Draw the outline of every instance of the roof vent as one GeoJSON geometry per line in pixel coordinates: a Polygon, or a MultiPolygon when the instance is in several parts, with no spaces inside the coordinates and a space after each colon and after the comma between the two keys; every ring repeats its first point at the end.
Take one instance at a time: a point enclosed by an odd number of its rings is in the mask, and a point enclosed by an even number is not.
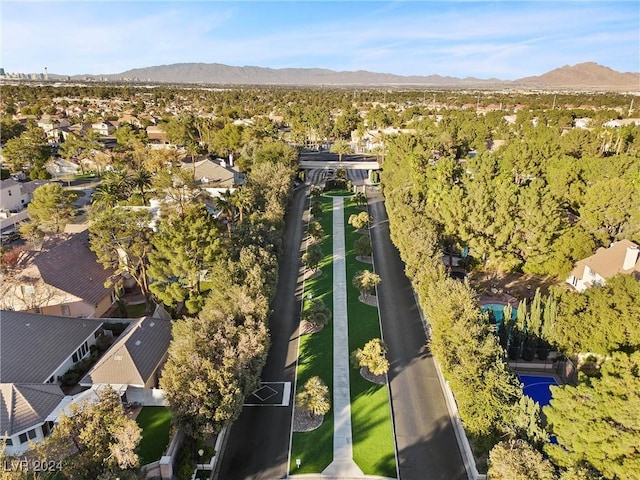
{"type": "Polygon", "coordinates": [[[139,341],[138,339],[135,343],[136,346],[139,346],[141,343],[140,339],[139,341]]]}
{"type": "Polygon", "coordinates": [[[122,355],[115,355],[114,358],[115,361],[121,361],[123,359],[122,355]]]}
{"type": "Polygon", "coordinates": [[[149,325],[149,327],[153,327],[155,324],[155,322],[151,322],[149,325]]]}

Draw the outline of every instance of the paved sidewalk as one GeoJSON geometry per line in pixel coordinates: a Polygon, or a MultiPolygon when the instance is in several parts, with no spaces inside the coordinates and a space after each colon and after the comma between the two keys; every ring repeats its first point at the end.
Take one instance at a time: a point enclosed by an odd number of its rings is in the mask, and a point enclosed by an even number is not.
{"type": "Polygon", "coordinates": [[[333,461],[321,474],[335,478],[345,478],[364,477],[363,473],[353,460],[350,404],[348,326],[345,245],[344,216],[344,197],[334,197],[333,202],[333,303],[334,307],[333,316],[333,355],[334,367],[333,390],[334,428],[334,450],[333,461]]]}

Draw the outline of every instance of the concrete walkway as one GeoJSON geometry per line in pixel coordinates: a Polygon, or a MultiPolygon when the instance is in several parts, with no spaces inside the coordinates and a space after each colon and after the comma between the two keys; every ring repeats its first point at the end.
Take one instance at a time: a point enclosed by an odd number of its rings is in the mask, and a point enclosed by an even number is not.
{"type": "Polygon", "coordinates": [[[333,197],[333,341],[333,373],[334,445],[333,461],[321,474],[334,478],[345,478],[364,477],[363,473],[353,460],[349,376],[350,371],[349,364],[347,300],[344,215],[344,197],[333,197]]]}

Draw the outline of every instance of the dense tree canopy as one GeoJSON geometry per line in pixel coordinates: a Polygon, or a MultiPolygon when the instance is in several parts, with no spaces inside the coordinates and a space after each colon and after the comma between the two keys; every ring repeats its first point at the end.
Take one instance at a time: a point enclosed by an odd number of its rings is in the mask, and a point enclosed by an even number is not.
{"type": "Polygon", "coordinates": [[[618,480],[636,478],[640,468],[640,351],[630,355],[623,353],[615,353],[603,363],[599,378],[585,378],[575,387],[569,385],[551,388],[553,397],[549,406],[544,408],[550,431],[557,437],[558,445],[547,444],[546,450],[556,464],[565,467],[578,467],[584,464],[593,468],[605,478],[618,480]]]}
{"type": "Polygon", "coordinates": [[[86,401],[82,404],[71,403],[69,414],[62,413],[58,423],[44,443],[35,446],[34,458],[57,459],[63,457],[61,473],[69,480],[78,480],[90,478],[119,478],[126,479],[137,478],[136,471],[139,466],[139,460],[136,450],[141,438],[141,429],[133,419],[128,418],[125,414],[120,397],[117,392],[109,386],[97,392],[98,399],[95,403],[86,401]]]}

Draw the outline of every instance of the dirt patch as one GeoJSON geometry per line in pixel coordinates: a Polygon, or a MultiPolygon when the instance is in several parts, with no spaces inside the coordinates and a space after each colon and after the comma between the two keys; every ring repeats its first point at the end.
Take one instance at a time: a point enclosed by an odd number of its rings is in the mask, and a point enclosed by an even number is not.
{"type": "Polygon", "coordinates": [[[302,409],[296,408],[294,409],[293,428],[293,432],[305,432],[313,430],[318,428],[322,424],[324,416],[322,415],[312,415],[310,416],[308,411],[302,409]]]}
{"type": "Polygon", "coordinates": [[[364,256],[358,255],[357,257],[356,255],[356,260],[363,263],[371,264],[373,263],[372,258],[371,256],[364,256]]]}
{"type": "Polygon", "coordinates": [[[373,383],[382,385],[387,383],[387,379],[386,375],[375,375],[366,367],[362,367],[360,370],[360,375],[368,381],[373,383]]]}
{"type": "Polygon", "coordinates": [[[540,288],[542,294],[546,294],[550,286],[557,285],[561,285],[563,282],[554,277],[548,276],[543,277],[526,274],[513,273],[503,274],[492,272],[471,272],[468,277],[471,284],[478,290],[480,295],[493,297],[505,295],[521,300],[525,298],[532,299],[537,288],[540,288]]]}
{"type": "Polygon", "coordinates": [[[369,295],[365,298],[362,294],[358,298],[359,301],[366,304],[370,306],[376,307],[378,306],[377,297],[378,296],[373,295],[369,295]]]}
{"type": "Polygon", "coordinates": [[[300,335],[303,335],[316,333],[320,331],[324,328],[324,325],[317,325],[312,323],[305,320],[301,320],[299,330],[300,331],[300,335]]]}

